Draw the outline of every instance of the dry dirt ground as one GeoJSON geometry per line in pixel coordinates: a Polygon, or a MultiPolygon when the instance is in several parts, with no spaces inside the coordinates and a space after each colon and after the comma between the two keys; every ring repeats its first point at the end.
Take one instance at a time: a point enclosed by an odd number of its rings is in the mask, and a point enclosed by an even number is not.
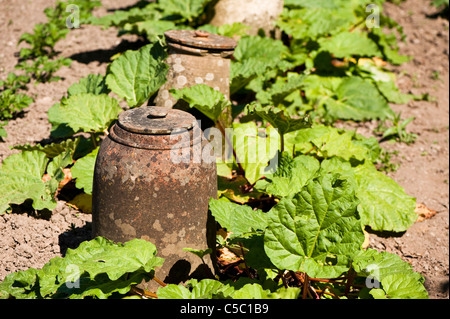
{"type": "MultiPolygon", "coordinates": [[[[397,74],[398,84],[402,91],[416,94],[429,93],[435,101],[412,101],[406,105],[393,105],[393,110],[402,112],[402,118],[415,117],[414,121],[407,127],[408,131],[418,135],[416,142],[410,145],[384,142],[381,146],[392,151],[399,151],[390,161],[400,165],[397,171],[389,174],[411,195],[417,198],[417,202],[437,212],[433,217],[416,223],[404,233],[386,237],[379,234],[370,234],[370,247],[395,253],[412,264],[415,270],[426,276],[425,284],[431,298],[447,299],[449,295],[449,100],[449,19],[432,16],[437,10],[424,0],[408,0],[397,6],[387,3],[383,12],[393,18],[403,26],[407,41],[400,43],[401,53],[413,56],[411,61],[398,67],[390,67],[397,74]]],[[[22,116],[10,122],[6,127],[8,134],[5,142],[0,142],[0,161],[15,152],[9,148],[16,144],[37,143],[49,138],[50,127],[47,117],[47,110],[65,94],[69,86],[90,73],[104,73],[111,56],[137,39],[133,37],[119,37],[114,29],[103,30],[94,26],[85,26],[80,29],[71,31],[64,40],[58,42],[57,47],[63,57],[71,57],[74,61],[70,67],[61,69],[57,74],[62,77],[61,81],[30,86],[29,92],[36,100],[27,108],[22,116]]],[[[31,267],[40,268],[53,257],[63,255],[67,248],[76,248],[81,241],[90,239],[90,228],[91,216],[66,205],[65,201],[59,201],[56,210],[46,216],[24,213],[7,214],[0,216],[0,281],[9,273],[31,267]]],[[[34,25],[46,21],[43,10],[53,4],[53,0],[0,0],[0,24],[2,32],[0,39],[0,79],[4,79],[17,63],[16,55],[20,48],[16,45],[22,33],[32,31],[34,25]]],[[[106,10],[123,7],[137,2],[133,0],[122,1],[102,0],[103,7],[95,11],[96,16],[106,15],[106,10]]],[[[376,126],[376,122],[357,125],[359,132],[368,136],[376,126]]]]}

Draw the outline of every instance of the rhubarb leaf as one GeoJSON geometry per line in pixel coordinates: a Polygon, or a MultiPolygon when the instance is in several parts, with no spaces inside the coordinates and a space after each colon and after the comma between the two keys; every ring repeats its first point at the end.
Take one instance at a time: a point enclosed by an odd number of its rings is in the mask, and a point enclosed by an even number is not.
{"type": "Polygon", "coordinates": [[[63,100],[61,104],[54,104],[48,114],[50,123],[54,126],[66,125],[76,133],[79,132],[89,132],[93,133],[102,132],[107,129],[112,122],[117,119],[118,115],[122,110],[117,101],[117,100],[105,94],[97,95],[90,93],[80,93],[63,100]]]}
{"type": "Polygon", "coordinates": [[[244,171],[246,179],[253,184],[261,178],[273,174],[276,168],[278,161],[278,153],[280,137],[277,130],[270,126],[266,128],[264,132],[259,134],[257,126],[254,122],[248,122],[246,123],[233,123],[233,130],[232,135],[228,135],[228,139],[233,144],[236,154],[237,159],[244,171]]]}
{"type": "Polygon", "coordinates": [[[374,84],[359,77],[353,76],[343,78],[331,77],[322,77],[315,75],[310,75],[304,80],[305,88],[305,95],[313,102],[319,106],[319,111],[323,107],[324,116],[328,117],[332,120],[342,119],[359,121],[377,119],[383,120],[393,116],[394,114],[387,101],[374,84]]]}
{"type": "Polygon", "coordinates": [[[357,19],[353,11],[353,9],[343,5],[337,6],[329,2],[324,6],[315,2],[314,5],[299,9],[285,10],[276,23],[284,32],[292,36],[296,39],[310,39],[315,40],[323,36],[332,35],[349,28],[355,21],[357,19]]]}
{"type": "Polygon", "coordinates": [[[370,57],[375,56],[380,57],[382,56],[375,42],[368,38],[365,33],[357,32],[351,32],[345,31],[328,38],[322,38],[317,41],[321,46],[320,51],[327,51],[333,54],[334,57],[339,58],[350,58],[354,56],[366,57],[370,57]]]}
{"type": "Polygon", "coordinates": [[[164,1],[159,1],[159,7],[163,10],[163,14],[167,16],[178,15],[190,21],[199,16],[203,13],[205,6],[213,0],[166,0],[164,1]]]}
{"type": "Polygon", "coordinates": [[[281,269],[305,272],[312,277],[327,278],[337,277],[349,269],[351,257],[361,249],[361,245],[364,240],[364,235],[356,209],[358,201],[355,195],[355,186],[353,182],[342,178],[337,174],[325,174],[312,181],[292,198],[284,198],[268,212],[268,226],[264,239],[265,251],[274,265],[281,269]]]}
{"type": "Polygon", "coordinates": [[[362,251],[353,259],[353,266],[358,275],[366,277],[366,287],[373,288],[369,293],[376,299],[428,299],[428,294],[424,286],[424,277],[418,273],[413,271],[411,264],[402,260],[398,255],[386,252],[378,252],[372,248],[366,251],[362,251]]]}
{"type": "Polygon", "coordinates": [[[53,186],[49,181],[45,182],[42,179],[49,161],[44,152],[35,150],[14,154],[4,159],[0,171],[0,186],[1,190],[0,197],[0,214],[3,214],[11,204],[23,204],[27,199],[31,199],[33,207],[37,210],[47,209],[51,210],[56,207],[56,201],[53,197],[53,186]]]}
{"type": "Polygon", "coordinates": [[[106,78],[106,83],[110,90],[117,94],[120,97],[125,99],[130,107],[136,107],[140,106],[150,98],[166,81],[166,77],[169,66],[163,62],[167,56],[165,50],[157,43],[147,45],[136,51],[129,50],[120,56],[109,65],[106,78]]]}
{"type": "Polygon", "coordinates": [[[79,80],[79,82],[74,84],[68,88],[67,92],[69,97],[73,95],[84,93],[91,93],[97,95],[104,94],[108,94],[110,90],[108,88],[105,83],[105,79],[103,75],[99,74],[95,75],[96,74],[89,74],[89,75],[79,80]]]}
{"type": "Polygon", "coordinates": [[[231,102],[220,92],[204,84],[199,84],[181,89],[171,89],[170,92],[176,99],[181,99],[187,102],[191,108],[195,108],[197,109],[209,118],[215,122],[217,121],[223,110],[230,106],[231,102]]]}
{"type": "Polygon", "coordinates": [[[93,180],[94,170],[96,158],[99,148],[97,148],[89,154],[77,160],[71,169],[72,178],[76,179],[76,187],[79,189],[83,189],[86,194],[92,194],[93,180]]]}
{"type": "Polygon", "coordinates": [[[265,179],[269,182],[264,187],[265,192],[280,198],[290,196],[300,192],[302,188],[314,178],[319,170],[320,164],[318,160],[311,156],[304,156],[302,155],[292,158],[289,152],[283,152],[281,156],[277,170],[272,177],[268,177],[265,179]]]}
{"type": "Polygon", "coordinates": [[[361,165],[355,168],[355,174],[358,184],[357,197],[361,200],[357,210],[361,216],[361,222],[365,225],[370,226],[372,230],[379,231],[404,232],[416,221],[417,215],[415,212],[416,200],[405,193],[404,189],[391,178],[380,172],[372,165],[361,165]]]}
{"type": "Polygon", "coordinates": [[[253,211],[251,207],[247,205],[241,205],[225,200],[220,200],[210,199],[209,206],[212,214],[220,225],[224,228],[233,233],[233,236],[238,236],[247,233],[253,232],[257,230],[265,230],[267,223],[267,215],[260,210],[253,211]]]}
{"type": "Polygon", "coordinates": [[[379,150],[379,145],[373,140],[363,139],[351,131],[343,130],[327,126],[316,126],[312,128],[302,129],[294,132],[287,137],[287,141],[295,145],[295,149],[304,153],[308,152],[312,154],[316,154],[320,157],[326,159],[334,156],[338,156],[346,160],[349,160],[353,158],[359,161],[367,160],[371,162],[376,158],[379,150]]]}

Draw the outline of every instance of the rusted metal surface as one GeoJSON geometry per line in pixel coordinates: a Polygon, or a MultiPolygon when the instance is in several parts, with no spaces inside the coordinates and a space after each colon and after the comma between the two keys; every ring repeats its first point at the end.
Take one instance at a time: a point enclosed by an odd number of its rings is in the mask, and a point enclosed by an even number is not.
{"type": "MultiPolygon", "coordinates": [[[[193,116],[179,110],[166,110],[149,107],[143,107],[123,112],[120,116],[118,122],[111,127],[110,133],[102,143],[96,160],[93,189],[93,235],[105,237],[116,242],[123,242],[136,238],[148,240],[155,244],[158,250],[158,256],[165,258],[164,266],[156,270],[156,276],[168,283],[180,283],[191,277],[202,278],[211,275],[199,258],[191,253],[184,252],[183,248],[207,249],[215,247],[215,223],[208,211],[209,198],[217,196],[217,177],[215,162],[204,161],[195,156],[204,149],[206,144],[193,116]]],[[[204,258],[211,271],[214,263],[209,258],[204,258]]]]}
{"type": "MultiPolygon", "coordinates": [[[[236,41],[230,38],[213,34],[200,30],[195,31],[191,30],[170,30],[165,33],[169,56],[166,61],[170,68],[167,75],[167,82],[161,87],[155,100],[157,106],[172,108],[176,104],[177,100],[170,94],[169,89],[180,89],[198,84],[205,84],[215,89],[225,95],[225,97],[230,98],[230,93],[229,89],[230,81],[230,59],[237,44],[236,41]]],[[[220,119],[224,127],[229,127],[231,124],[231,108],[224,111],[220,119]]]]}

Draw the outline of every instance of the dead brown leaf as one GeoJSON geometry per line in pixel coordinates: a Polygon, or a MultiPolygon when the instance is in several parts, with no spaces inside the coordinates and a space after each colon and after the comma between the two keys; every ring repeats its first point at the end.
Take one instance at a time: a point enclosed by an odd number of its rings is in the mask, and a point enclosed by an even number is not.
{"type": "Polygon", "coordinates": [[[72,177],[70,168],[65,168],[62,170],[64,174],[64,178],[59,184],[58,189],[61,189],[68,183],[72,180],[72,177]]]}
{"type": "Polygon", "coordinates": [[[420,222],[430,218],[434,216],[437,212],[428,208],[423,204],[421,203],[417,203],[416,206],[415,212],[417,213],[418,217],[417,222],[420,222]]]}
{"type": "MultiPolygon", "coordinates": [[[[64,179],[60,182],[58,186],[58,190],[62,189],[66,184],[72,180],[72,177],[70,168],[64,168],[62,170],[64,174],[64,179]]],[[[47,173],[45,174],[44,174],[41,180],[44,182],[46,182],[52,179],[51,175],[47,173]]]]}
{"type": "Polygon", "coordinates": [[[218,259],[218,261],[224,266],[225,266],[236,263],[241,261],[241,258],[239,257],[227,248],[226,247],[222,247],[224,248],[218,249],[219,254],[218,259]]]}

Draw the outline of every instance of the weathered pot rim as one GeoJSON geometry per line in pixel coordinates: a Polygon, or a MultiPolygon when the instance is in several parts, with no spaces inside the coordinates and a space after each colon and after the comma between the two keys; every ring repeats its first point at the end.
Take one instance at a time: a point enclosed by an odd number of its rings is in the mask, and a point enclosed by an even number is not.
{"type": "Polygon", "coordinates": [[[203,31],[200,31],[207,36],[199,36],[199,31],[191,30],[169,30],[164,33],[168,43],[177,43],[186,46],[199,49],[216,50],[233,50],[237,46],[237,42],[231,38],[203,31]]]}
{"type": "Polygon", "coordinates": [[[117,121],[110,129],[109,136],[112,140],[123,145],[141,149],[158,150],[170,150],[168,149],[190,147],[200,142],[202,138],[202,134],[195,117],[188,113],[180,110],[151,106],[145,106],[126,111],[121,113],[117,121]]]}

